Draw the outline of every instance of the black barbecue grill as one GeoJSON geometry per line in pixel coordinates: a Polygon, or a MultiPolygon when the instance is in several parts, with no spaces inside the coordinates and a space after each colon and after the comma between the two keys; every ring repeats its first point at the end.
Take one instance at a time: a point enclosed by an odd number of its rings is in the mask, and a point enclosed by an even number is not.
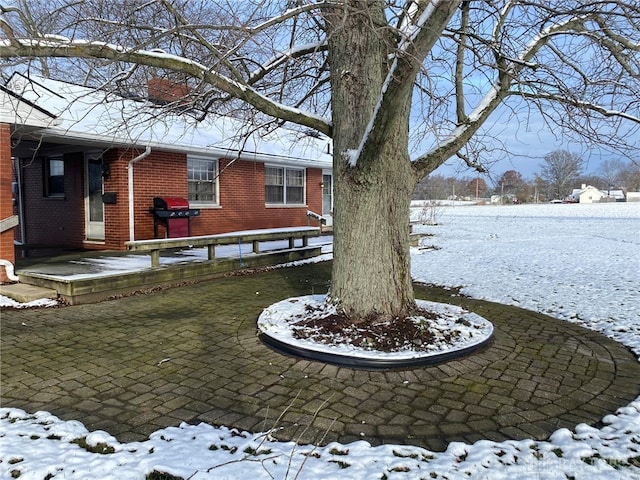
{"type": "Polygon", "coordinates": [[[158,224],[165,226],[167,238],[178,238],[190,236],[190,218],[200,215],[200,209],[191,209],[187,200],[179,197],[153,197],[153,207],[148,210],[153,214],[154,222],[154,238],[158,238],[158,224]]]}

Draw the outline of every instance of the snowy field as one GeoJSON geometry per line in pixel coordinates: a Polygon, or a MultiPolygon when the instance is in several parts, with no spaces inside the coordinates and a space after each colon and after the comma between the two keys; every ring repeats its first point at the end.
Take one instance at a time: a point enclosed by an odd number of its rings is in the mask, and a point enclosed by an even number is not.
{"type": "MultiPolygon", "coordinates": [[[[413,257],[412,270],[414,278],[419,281],[448,286],[462,286],[462,293],[474,297],[518,306],[581,324],[605,334],[631,347],[640,358],[640,203],[610,203],[606,204],[547,204],[531,205],[439,207],[436,211],[436,226],[416,226],[414,230],[435,235],[421,239],[421,244],[425,249],[417,251],[413,257]],[[431,245],[440,250],[430,250],[431,245]]],[[[421,209],[414,209],[411,214],[414,219],[420,218],[421,209]]]]}
{"type": "MultiPolygon", "coordinates": [[[[165,472],[184,479],[339,479],[484,479],[493,480],[640,479],[640,398],[603,419],[604,427],[598,430],[583,424],[554,432],[547,441],[526,440],[501,442],[451,443],[443,454],[416,447],[387,445],[372,448],[367,442],[321,447],[271,441],[268,434],[252,434],[206,425],[172,427],[155,432],[146,442],[120,443],[106,432],[88,432],[80,422],[62,421],[46,412],[28,413],[16,409],[0,408],[0,479],[143,479],[151,472],[165,472]]],[[[640,204],[568,205],[544,205],[439,207],[436,212],[437,226],[416,226],[416,231],[435,235],[423,238],[421,246],[412,250],[413,273],[416,281],[462,287],[462,292],[473,297],[511,304],[584,325],[629,346],[640,358],[640,204]]],[[[416,220],[422,213],[418,207],[411,212],[416,220]]],[[[0,297],[0,305],[10,303],[0,297]]]]}

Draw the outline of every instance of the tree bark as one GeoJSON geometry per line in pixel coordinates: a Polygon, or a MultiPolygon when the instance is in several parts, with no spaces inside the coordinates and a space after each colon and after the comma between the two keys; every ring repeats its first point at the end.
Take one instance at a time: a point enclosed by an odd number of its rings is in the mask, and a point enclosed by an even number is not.
{"type": "Polygon", "coordinates": [[[366,173],[355,172],[338,159],[342,165],[334,167],[334,174],[339,177],[335,183],[334,252],[331,292],[331,299],[356,323],[372,315],[381,317],[404,316],[413,312],[415,305],[410,268],[409,236],[409,216],[410,199],[416,182],[408,160],[406,145],[399,141],[388,141],[376,160],[381,166],[366,173]]]}
{"type": "Polygon", "coordinates": [[[365,0],[348,2],[340,8],[326,12],[329,37],[329,59],[331,67],[334,156],[335,195],[334,230],[334,259],[330,299],[356,323],[372,315],[385,318],[406,315],[416,309],[411,279],[408,235],[410,198],[417,182],[417,177],[409,161],[408,140],[410,93],[398,99],[394,107],[400,110],[374,149],[368,148],[366,156],[358,159],[354,167],[345,153],[358,150],[378,103],[388,69],[387,61],[390,44],[382,3],[365,0]]]}

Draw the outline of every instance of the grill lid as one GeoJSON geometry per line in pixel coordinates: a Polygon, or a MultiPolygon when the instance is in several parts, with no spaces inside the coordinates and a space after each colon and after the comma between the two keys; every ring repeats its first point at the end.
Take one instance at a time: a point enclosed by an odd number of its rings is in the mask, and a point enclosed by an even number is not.
{"type": "Polygon", "coordinates": [[[182,210],[189,209],[189,203],[186,199],[179,197],[153,197],[153,208],[156,210],[182,210]]]}

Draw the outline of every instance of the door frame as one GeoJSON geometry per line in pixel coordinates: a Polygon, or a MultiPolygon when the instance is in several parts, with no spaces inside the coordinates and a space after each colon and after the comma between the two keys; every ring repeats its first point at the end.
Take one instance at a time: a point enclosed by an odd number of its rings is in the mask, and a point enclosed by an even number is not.
{"type": "Polygon", "coordinates": [[[326,220],[326,226],[332,226],[333,201],[334,201],[333,190],[333,175],[332,171],[327,170],[323,170],[322,175],[323,175],[322,188],[322,215],[326,220]],[[330,177],[328,183],[326,180],[326,176],[330,177]],[[327,206],[327,200],[329,204],[327,206]],[[328,213],[324,212],[328,211],[328,213]]]}
{"type": "Polygon", "coordinates": [[[102,167],[103,163],[102,152],[85,152],[84,157],[84,173],[85,183],[84,181],[85,191],[84,199],[85,205],[85,242],[105,243],[105,230],[104,207],[102,200],[102,196],[104,189],[104,185],[102,173],[102,167]],[[95,174],[99,171],[100,179],[100,189],[99,194],[92,195],[91,189],[90,174],[95,174]],[[91,207],[93,202],[99,202],[100,207],[99,210],[102,216],[101,220],[91,219],[92,212],[91,207]],[[90,170],[90,166],[99,164],[99,170],[90,170]]]}

